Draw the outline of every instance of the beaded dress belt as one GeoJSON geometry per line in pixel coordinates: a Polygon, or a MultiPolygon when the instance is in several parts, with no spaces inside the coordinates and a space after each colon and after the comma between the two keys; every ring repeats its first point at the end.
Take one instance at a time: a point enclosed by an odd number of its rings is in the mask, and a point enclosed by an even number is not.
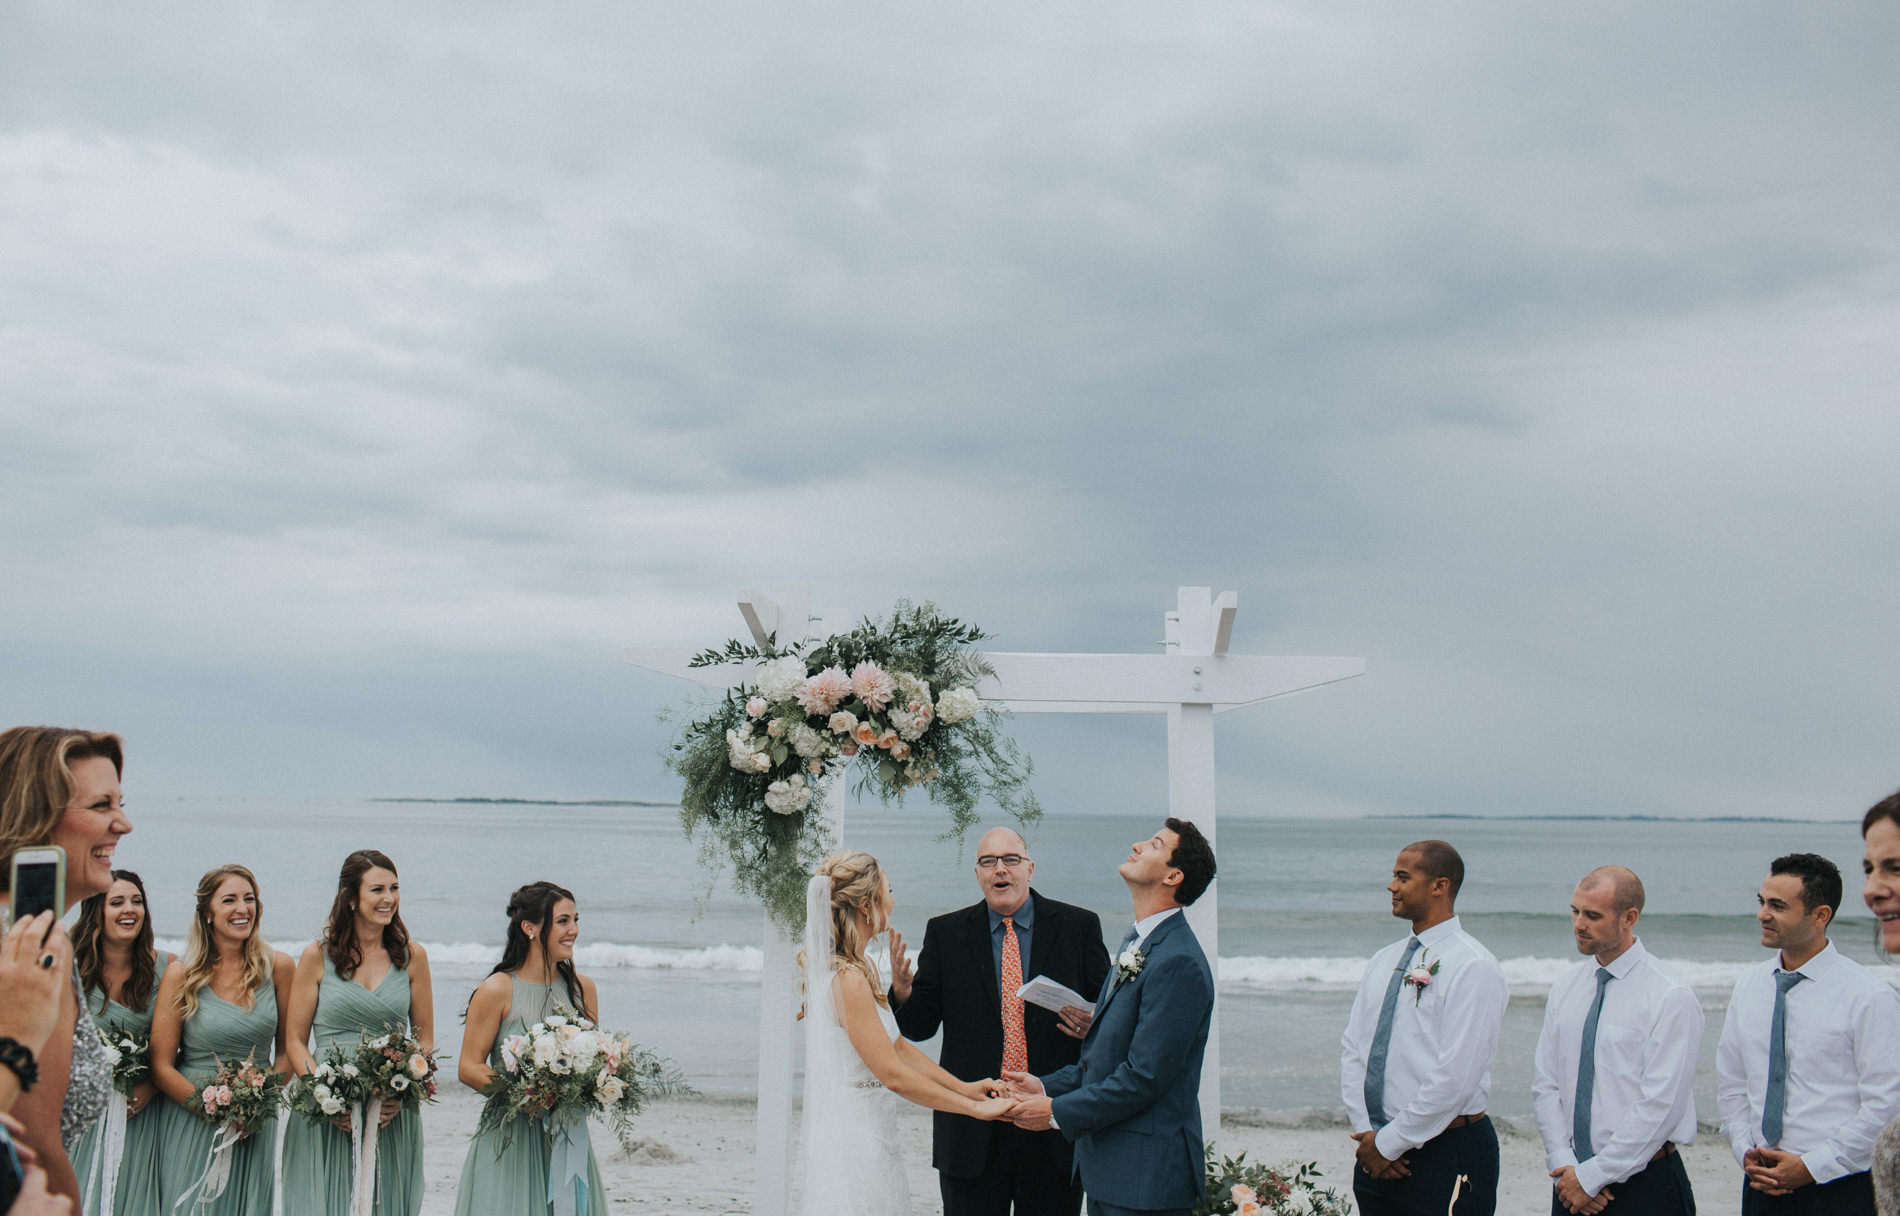
{"type": "Polygon", "coordinates": [[[883,1087],[883,1083],[875,1079],[865,1079],[852,1082],[852,1087],[858,1089],[874,1089],[883,1087]]]}

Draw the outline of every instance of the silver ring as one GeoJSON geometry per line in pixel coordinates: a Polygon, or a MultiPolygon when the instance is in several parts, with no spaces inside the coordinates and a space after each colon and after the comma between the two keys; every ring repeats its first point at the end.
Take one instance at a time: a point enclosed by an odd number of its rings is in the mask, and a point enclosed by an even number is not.
{"type": "Polygon", "coordinates": [[[42,969],[52,969],[56,961],[56,956],[51,953],[46,953],[39,959],[39,964],[42,969]]]}

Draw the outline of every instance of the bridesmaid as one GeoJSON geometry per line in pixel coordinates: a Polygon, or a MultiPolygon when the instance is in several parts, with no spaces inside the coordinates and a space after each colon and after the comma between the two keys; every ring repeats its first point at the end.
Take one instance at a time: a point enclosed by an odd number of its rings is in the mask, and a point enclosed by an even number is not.
{"type": "MultiPolygon", "coordinates": [[[[116,869],[108,892],[85,900],[74,928],[75,964],[95,1023],[110,1042],[127,1035],[150,1036],[156,987],[175,956],[155,948],[144,885],[136,872],[116,869]]],[[[158,1092],[149,1077],[126,1096],[122,1152],[116,1179],[111,1213],[103,1212],[105,1120],[96,1123],[83,1136],[73,1158],[86,1212],[102,1216],[159,1216],[157,1118],[143,1115],[158,1092]]]]}
{"type": "MultiPolygon", "coordinates": [[[[358,850],[345,859],[323,938],[306,947],[298,964],[286,1022],[291,1070],[306,1074],[332,1046],[352,1049],[364,1039],[390,1031],[414,1034],[425,1050],[433,1050],[433,1013],[430,974],[425,950],[411,941],[400,916],[400,886],[394,862],[377,850],[358,850]],[[314,1028],[315,1051],[305,1046],[314,1028]]],[[[283,1216],[346,1216],[350,1209],[354,1172],[348,1115],[333,1125],[318,1124],[300,1116],[290,1118],[285,1128],[283,1216]]],[[[422,1137],[417,1114],[392,1103],[382,1109],[376,1148],[375,1213],[379,1216],[417,1216],[423,1199],[422,1137]]]]}
{"type": "MultiPolygon", "coordinates": [[[[462,1083],[479,1092],[500,1066],[499,1042],[558,1012],[576,1012],[598,1021],[596,987],[592,980],[575,972],[572,958],[581,920],[572,893],[549,882],[536,882],[516,890],[509,900],[507,935],[502,959],[474,993],[467,1011],[457,1074],[462,1083]]],[[[549,1159],[553,1141],[541,1121],[517,1120],[473,1137],[460,1179],[454,1216],[550,1216],[549,1159]]],[[[587,1152],[587,1216],[600,1216],[609,1209],[590,1145],[587,1152]]]]}
{"type": "MultiPolygon", "coordinates": [[[[259,934],[262,906],[254,874],[235,863],[208,871],[199,882],[184,960],[166,971],[161,982],[152,1027],[152,1072],[159,1089],[169,1100],[157,1107],[162,1209],[168,1213],[204,1176],[216,1131],[195,1100],[199,1088],[222,1064],[236,1064],[248,1059],[261,1068],[285,1069],[286,1057],[285,1022],[279,1011],[287,1007],[295,966],[286,954],[270,949],[259,934]]],[[[192,1203],[192,1216],[267,1216],[272,1202],[276,1117],[250,1130],[232,1151],[230,1182],[220,1197],[211,1203],[192,1203]]]]}

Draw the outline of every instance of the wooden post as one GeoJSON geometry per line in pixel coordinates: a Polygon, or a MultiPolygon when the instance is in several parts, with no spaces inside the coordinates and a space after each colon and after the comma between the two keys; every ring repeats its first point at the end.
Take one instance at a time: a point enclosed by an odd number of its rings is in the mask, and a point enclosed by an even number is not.
{"type": "MultiPolygon", "coordinates": [[[[763,966],[760,991],[754,1200],[752,1210],[755,1216],[788,1216],[791,1180],[794,1175],[792,1121],[798,998],[797,945],[768,914],[762,917],[763,966]]],[[[802,641],[810,634],[810,584],[782,586],[777,603],[749,589],[739,592],[739,608],[756,643],[763,647],[774,640],[781,645],[802,641]]],[[[842,832],[842,807],[827,808],[820,804],[820,812],[831,811],[834,832],[842,832]]],[[[818,796],[823,798],[830,783],[821,783],[818,796]]]]}
{"type": "MultiPolygon", "coordinates": [[[[1212,703],[1184,702],[1167,709],[1169,772],[1169,816],[1193,822],[1212,844],[1216,838],[1214,707],[1212,703]]],[[[1217,643],[1223,653],[1233,617],[1233,593],[1221,596],[1223,609],[1218,618],[1207,587],[1181,587],[1178,594],[1178,611],[1164,618],[1165,635],[1177,654],[1208,660],[1191,667],[1190,674],[1203,678],[1215,660],[1217,643]]],[[[1187,916],[1214,973],[1216,998],[1203,1065],[1200,1099],[1204,1137],[1218,1141],[1221,1111],[1218,881],[1187,910],[1187,916]]],[[[1190,681],[1189,696],[1201,692],[1210,681],[1204,678],[1190,681]]]]}

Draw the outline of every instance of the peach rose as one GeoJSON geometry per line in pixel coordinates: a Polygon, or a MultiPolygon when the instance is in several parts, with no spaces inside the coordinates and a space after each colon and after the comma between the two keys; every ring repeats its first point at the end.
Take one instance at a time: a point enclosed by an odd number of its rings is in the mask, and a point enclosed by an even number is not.
{"type": "Polygon", "coordinates": [[[861,745],[873,745],[878,742],[879,736],[876,728],[871,722],[862,722],[852,731],[852,736],[855,742],[861,745]]]}

